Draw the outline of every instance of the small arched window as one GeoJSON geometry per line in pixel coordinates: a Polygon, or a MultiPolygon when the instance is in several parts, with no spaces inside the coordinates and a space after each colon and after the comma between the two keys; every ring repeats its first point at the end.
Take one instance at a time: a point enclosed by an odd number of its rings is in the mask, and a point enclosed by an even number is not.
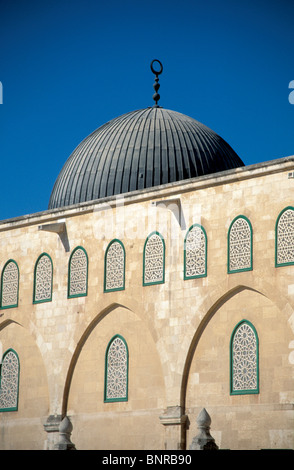
{"type": "Polygon", "coordinates": [[[18,306],[18,301],[19,279],[19,272],[17,264],[14,260],[9,260],[5,265],[2,270],[1,283],[1,308],[10,308],[18,306]]]}
{"type": "Polygon", "coordinates": [[[163,237],[157,232],[152,232],[147,238],[145,242],[144,248],[143,259],[143,286],[149,285],[158,284],[164,283],[165,279],[165,245],[163,237]]]}
{"type": "Polygon", "coordinates": [[[34,272],[34,285],[33,302],[36,303],[47,302],[52,300],[52,290],[53,270],[53,266],[52,261],[49,255],[43,252],[38,258],[35,265],[34,272]]]}
{"type": "Polygon", "coordinates": [[[233,332],[231,339],[231,346],[230,350],[231,356],[231,394],[255,394],[259,393],[259,370],[258,337],[255,328],[250,322],[243,320],[236,327],[233,332]]]}
{"type": "Polygon", "coordinates": [[[73,251],[71,255],[69,260],[68,277],[68,298],[78,297],[87,295],[88,273],[88,257],[86,252],[84,248],[78,245],[73,251]]]}
{"type": "Polygon", "coordinates": [[[0,385],[0,411],[17,411],[18,407],[19,383],[19,359],[17,354],[14,350],[10,349],[4,353],[2,360],[1,368],[0,385]]]}
{"type": "Polygon", "coordinates": [[[282,211],[278,217],[276,224],[276,261],[275,259],[276,266],[280,266],[293,265],[294,263],[294,207],[287,207],[282,211]]]}
{"type": "Polygon", "coordinates": [[[205,277],[207,274],[207,238],[206,233],[203,227],[197,224],[191,226],[186,235],[184,243],[184,279],[191,279],[201,277],[205,277]]]}
{"type": "Polygon", "coordinates": [[[104,291],[107,292],[119,290],[123,290],[125,287],[125,250],[123,245],[120,240],[114,239],[109,244],[106,250],[105,255],[104,280],[104,291]]]}
{"type": "Polygon", "coordinates": [[[106,351],[105,362],[105,377],[104,400],[105,402],[124,401],[128,401],[128,350],[126,340],[121,336],[116,334],[109,343],[106,351]]]}
{"type": "Polygon", "coordinates": [[[252,270],[252,227],[250,221],[244,216],[237,216],[233,221],[229,229],[228,238],[228,273],[232,273],[236,272],[252,270]]]}

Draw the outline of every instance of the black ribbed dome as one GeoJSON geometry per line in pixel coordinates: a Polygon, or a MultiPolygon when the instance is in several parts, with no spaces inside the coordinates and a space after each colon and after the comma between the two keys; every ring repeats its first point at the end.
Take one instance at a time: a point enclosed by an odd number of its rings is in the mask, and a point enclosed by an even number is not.
{"type": "Polygon", "coordinates": [[[213,131],[199,122],[183,114],[158,107],[153,107],[130,112],[114,119],[100,127],[82,141],[67,160],[62,169],[55,183],[49,202],[49,209],[57,208],[92,200],[156,186],[239,167],[245,165],[229,145],[213,131]]]}

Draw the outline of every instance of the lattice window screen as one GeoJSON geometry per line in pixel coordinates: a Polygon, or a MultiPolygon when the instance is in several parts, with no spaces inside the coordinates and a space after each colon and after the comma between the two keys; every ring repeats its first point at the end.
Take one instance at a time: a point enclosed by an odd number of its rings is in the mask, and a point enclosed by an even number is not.
{"type": "Polygon", "coordinates": [[[125,267],[125,254],[124,249],[122,245],[119,241],[113,241],[109,246],[106,253],[105,266],[105,290],[119,290],[124,289],[125,267]]]}
{"type": "Polygon", "coordinates": [[[246,219],[242,217],[238,217],[233,223],[230,229],[229,238],[229,272],[237,271],[248,270],[252,268],[252,236],[251,227],[249,223],[246,219]]]}
{"type": "Polygon", "coordinates": [[[1,307],[8,307],[17,306],[18,302],[18,296],[19,278],[18,267],[14,261],[9,261],[4,268],[2,274],[2,280],[1,303],[1,307]]]}
{"type": "Polygon", "coordinates": [[[164,254],[165,256],[164,242],[160,235],[156,233],[150,235],[146,241],[144,251],[144,274],[143,272],[144,280],[144,284],[155,284],[164,282],[164,254]]]}
{"type": "Polygon", "coordinates": [[[252,327],[244,321],[236,330],[234,334],[232,346],[232,378],[231,389],[232,393],[240,393],[245,392],[250,393],[257,392],[258,386],[258,358],[257,337],[252,327]]]}
{"type": "Polygon", "coordinates": [[[17,410],[18,404],[18,396],[19,374],[19,361],[17,356],[15,352],[10,349],[3,357],[1,369],[1,375],[0,398],[0,409],[3,411],[10,411],[17,410]]]}
{"type": "Polygon", "coordinates": [[[52,292],[52,264],[51,260],[48,255],[44,254],[38,259],[35,270],[35,281],[34,302],[42,302],[46,301],[51,300],[52,292]]]}
{"type": "Polygon", "coordinates": [[[88,261],[87,256],[84,250],[80,246],[74,250],[71,256],[70,260],[69,273],[69,289],[68,291],[69,297],[83,296],[87,294],[87,287],[88,265],[88,261]]]}
{"type": "Polygon", "coordinates": [[[294,210],[290,208],[283,212],[279,219],[277,224],[277,228],[276,237],[277,237],[276,244],[276,260],[277,264],[294,264],[294,210]]]}
{"type": "Polygon", "coordinates": [[[189,278],[202,277],[206,275],[206,238],[205,233],[202,227],[195,225],[189,231],[186,237],[185,244],[185,267],[184,265],[185,279],[189,278]]]}
{"type": "Polygon", "coordinates": [[[121,337],[118,336],[113,339],[108,348],[106,362],[106,380],[105,401],[127,401],[128,376],[128,353],[126,344],[121,337]]]}

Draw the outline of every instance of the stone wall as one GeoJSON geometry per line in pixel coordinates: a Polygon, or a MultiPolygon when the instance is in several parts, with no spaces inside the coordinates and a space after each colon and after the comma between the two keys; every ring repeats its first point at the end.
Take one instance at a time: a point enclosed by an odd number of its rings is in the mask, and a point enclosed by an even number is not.
{"type": "Polygon", "coordinates": [[[0,412],[1,448],[51,448],[57,443],[58,425],[49,433],[45,425],[47,418],[69,416],[73,425],[71,438],[77,449],[89,448],[96,449],[169,449],[188,448],[196,431],[196,417],[204,406],[212,418],[212,433],[219,448],[293,448],[293,381],[294,318],[293,311],[293,266],[275,267],[275,226],[278,215],[285,207],[293,204],[293,181],[287,177],[294,163],[284,160],[201,178],[182,184],[173,184],[116,199],[45,212],[3,222],[0,235],[1,271],[7,259],[15,259],[19,268],[19,307],[2,310],[0,339],[4,351],[10,347],[16,350],[20,359],[20,379],[18,412],[0,412]],[[259,394],[231,396],[230,391],[230,341],[233,328],[243,319],[250,321],[259,333],[259,394]],[[128,401],[104,403],[105,352],[109,342],[117,333],[127,342],[129,353],[128,401]],[[252,223],[253,270],[227,274],[227,237],[231,222],[238,214],[246,217],[252,223]],[[202,225],[207,233],[207,276],[184,281],[184,240],[188,229],[195,223],[202,225]],[[160,232],[165,241],[165,283],[146,286],[142,283],[144,244],[147,236],[154,231],[160,232]],[[107,247],[113,239],[119,239],[125,247],[125,285],[123,290],[104,292],[104,258],[107,247]],[[71,298],[67,297],[68,263],[73,249],[81,245],[88,254],[88,290],[86,296],[71,298]],[[34,268],[38,255],[47,252],[53,261],[53,301],[33,304],[34,268]],[[63,231],[57,231],[53,223],[59,225],[63,231]]]}

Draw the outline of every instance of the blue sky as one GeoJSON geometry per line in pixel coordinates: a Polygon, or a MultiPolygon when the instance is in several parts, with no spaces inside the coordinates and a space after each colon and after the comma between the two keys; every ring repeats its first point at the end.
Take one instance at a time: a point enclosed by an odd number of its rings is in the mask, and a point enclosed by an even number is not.
{"type": "Polygon", "coordinates": [[[0,106],[1,205],[0,220],[46,210],[53,185],[64,163],[76,146],[91,132],[107,121],[127,112],[154,105],[152,98],[154,77],[150,70],[150,63],[154,58],[162,61],[164,69],[160,79],[160,106],[187,114],[205,124],[219,134],[234,148],[246,165],[288,156],[294,154],[294,105],[289,102],[289,84],[294,78],[294,1],[232,0],[217,1],[179,0],[120,1],[68,0],[0,0],[0,79],[3,91],[3,102],[0,106]]]}

